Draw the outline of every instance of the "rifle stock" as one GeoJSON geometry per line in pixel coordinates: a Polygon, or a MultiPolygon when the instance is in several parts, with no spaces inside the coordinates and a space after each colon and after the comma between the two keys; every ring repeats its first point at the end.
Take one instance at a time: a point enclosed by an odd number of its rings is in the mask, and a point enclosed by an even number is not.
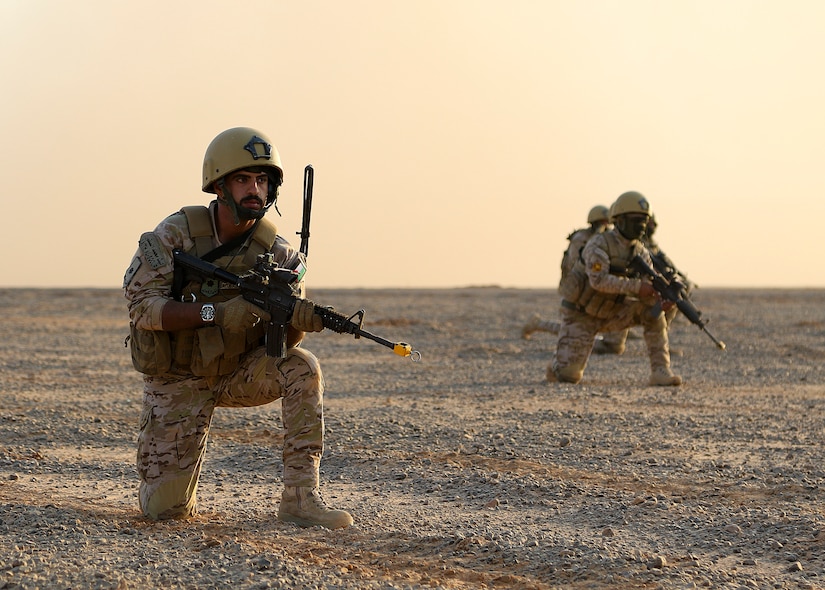
{"type": "Polygon", "coordinates": [[[701,319],[701,313],[688,298],[685,286],[675,278],[669,280],[652,267],[640,256],[636,255],[630,262],[629,267],[651,278],[654,289],[666,300],[673,302],[684,316],[693,324],[699,327],[716,345],[721,350],[726,350],[726,345],[715,337],[707,328],[707,320],[701,319]]]}
{"type": "MultiPolygon", "coordinates": [[[[175,264],[179,264],[193,272],[207,278],[214,278],[236,286],[246,300],[267,311],[271,315],[266,334],[266,350],[268,357],[283,358],[286,354],[287,330],[298,296],[293,287],[300,277],[301,273],[288,269],[275,267],[269,257],[265,254],[261,255],[253,270],[245,276],[236,275],[208,262],[176,249],[172,252],[175,264]]],[[[398,356],[409,357],[414,361],[419,361],[421,357],[420,353],[404,342],[392,342],[362,329],[365,311],[361,310],[349,317],[336,311],[332,308],[315,304],[315,312],[321,316],[324,327],[338,333],[352,334],[356,339],[363,337],[389,348],[398,356]],[[352,321],[357,317],[358,321],[352,321]]]]}

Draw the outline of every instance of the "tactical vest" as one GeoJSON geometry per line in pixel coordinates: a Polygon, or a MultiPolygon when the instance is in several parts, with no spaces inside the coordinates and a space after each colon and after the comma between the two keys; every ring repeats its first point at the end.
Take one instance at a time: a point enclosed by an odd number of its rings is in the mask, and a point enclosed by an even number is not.
{"type": "MultiPolygon", "coordinates": [[[[200,328],[170,332],[154,332],[139,330],[131,338],[152,336],[154,341],[147,343],[144,361],[136,357],[134,345],[132,357],[136,369],[146,374],[154,375],[170,372],[180,374],[190,373],[199,376],[218,376],[232,373],[238,366],[242,355],[260,345],[266,330],[266,324],[262,321],[256,326],[242,332],[226,332],[218,325],[208,325],[200,328]],[[165,356],[164,351],[157,350],[157,336],[168,336],[168,355],[166,363],[156,361],[165,356]]],[[[257,221],[254,232],[237,254],[226,253],[210,262],[232,273],[240,275],[253,267],[258,255],[270,251],[277,238],[277,228],[265,219],[257,221]]],[[[226,301],[240,295],[239,289],[235,285],[204,277],[185,270],[182,276],[182,289],[174,298],[185,302],[214,303],[226,301]]],[[[185,214],[194,246],[186,252],[201,259],[214,250],[214,236],[212,220],[208,208],[203,206],[182,207],[181,212],[185,214]]]]}
{"type": "MultiPolygon", "coordinates": [[[[614,294],[601,292],[593,288],[588,277],[584,262],[580,259],[563,283],[565,287],[560,289],[563,298],[562,305],[601,319],[606,319],[614,315],[616,309],[624,303],[625,294],[614,294]]],[[[640,243],[636,242],[628,249],[621,244],[619,236],[612,232],[603,233],[610,265],[609,270],[610,274],[625,277],[629,276],[629,263],[634,256],[641,253],[644,248],[640,243]]]]}
{"type": "Polygon", "coordinates": [[[561,280],[564,280],[572,270],[576,262],[580,259],[582,251],[587,242],[595,233],[592,228],[585,228],[574,231],[567,237],[569,244],[563,255],[561,263],[561,280]]]}

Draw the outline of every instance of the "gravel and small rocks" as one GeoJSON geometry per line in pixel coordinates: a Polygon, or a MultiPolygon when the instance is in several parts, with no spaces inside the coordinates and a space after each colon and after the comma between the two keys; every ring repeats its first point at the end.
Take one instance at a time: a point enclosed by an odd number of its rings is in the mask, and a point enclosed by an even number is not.
{"type": "Polygon", "coordinates": [[[329,505],[352,512],[356,524],[345,530],[303,529],[276,520],[281,490],[280,405],[216,410],[200,487],[201,514],[187,521],[149,522],[138,513],[134,454],[142,382],[122,345],[129,325],[119,290],[0,289],[0,585],[0,589],[70,589],[205,588],[351,590],[618,588],[823,589],[825,578],[825,290],[697,290],[693,300],[713,322],[708,326],[729,348],[723,353],[682,317],[672,325],[671,344],[682,352],[672,363],[686,384],[675,388],[650,388],[643,339],[631,338],[624,355],[592,357],[581,385],[547,384],[543,379],[555,336],[539,333],[523,341],[520,327],[534,312],[556,318],[559,299],[554,291],[479,287],[447,290],[316,290],[308,296],[344,312],[367,308],[364,328],[389,339],[409,342],[423,354],[415,364],[370,341],[327,332],[309,335],[305,345],[320,358],[326,379],[326,448],[322,468],[322,492],[329,505]]]}

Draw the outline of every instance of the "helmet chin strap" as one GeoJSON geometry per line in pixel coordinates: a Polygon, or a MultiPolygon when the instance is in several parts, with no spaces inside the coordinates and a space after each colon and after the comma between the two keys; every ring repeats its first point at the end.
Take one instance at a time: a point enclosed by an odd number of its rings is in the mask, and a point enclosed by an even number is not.
{"type": "Polygon", "coordinates": [[[270,174],[270,178],[269,191],[267,197],[267,201],[263,211],[266,212],[270,207],[274,206],[276,212],[277,212],[280,217],[281,213],[277,206],[277,202],[279,187],[280,183],[276,184],[273,182],[273,178],[270,174]]]}
{"type": "Polygon", "coordinates": [[[215,183],[216,192],[218,201],[229,208],[233,215],[233,221],[236,226],[240,224],[240,219],[238,209],[233,199],[227,199],[222,195],[227,192],[223,177],[215,183]]]}
{"type": "MultiPolygon", "coordinates": [[[[239,225],[241,219],[248,220],[257,220],[263,218],[269,208],[273,206],[280,217],[281,213],[277,207],[278,187],[273,187],[270,183],[270,188],[265,205],[259,210],[255,210],[244,207],[235,203],[234,199],[228,199],[220,195],[217,196],[219,201],[228,207],[233,215],[234,225],[239,225]]],[[[216,188],[220,188],[220,192],[224,194],[227,192],[223,178],[215,183],[216,188]]]]}

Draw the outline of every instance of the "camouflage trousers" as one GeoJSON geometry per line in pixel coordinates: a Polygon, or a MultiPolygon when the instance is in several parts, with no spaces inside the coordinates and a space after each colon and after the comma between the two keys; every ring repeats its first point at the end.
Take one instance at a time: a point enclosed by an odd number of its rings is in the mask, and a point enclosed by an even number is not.
{"type": "Polygon", "coordinates": [[[549,366],[559,379],[576,383],[581,380],[598,333],[618,333],[626,336],[628,328],[638,325],[643,326],[643,335],[650,360],[651,370],[670,368],[670,355],[666,321],[664,313],[657,309],[638,301],[623,305],[613,317],[606,319],[599,319],[577,310],[561,307],[561,322],[556,353],[549,366]]]}
{"type": "MultiPolygon", "coordinates": [[[[538,331],[543,332],[547,332],[555,334],[559,333],[561,326],[560,322],[542,319],[536,314],[528,323],[522,332],[528,335],[538,331]]],[[[624,329],[616,332],[608,332],[603,334],[603,340],[616,346],[624,346],[628,336],[628,329],[624,329]]]]}
{"type": "Polygon", "coordinates": [[[143,403],[137,449],[137,465],[140,478],[139,501],[141,509],[146,516],[155,519],[188,517],[196,513],[198,480],[205,455],[212,416],[215,407],[252,407],[282,399],[282,419],[285,430],[283,449],[283,483],[287,486],[316,487],[318,483],[324,436],[323,401],[324,381],[317,358],[311,352],[298,348],[289,349],[285,358],[279,359],[266,356],[264,346],[249,352],[234,373],[220,377],[173,376],[145,376],[143,403]]]}

